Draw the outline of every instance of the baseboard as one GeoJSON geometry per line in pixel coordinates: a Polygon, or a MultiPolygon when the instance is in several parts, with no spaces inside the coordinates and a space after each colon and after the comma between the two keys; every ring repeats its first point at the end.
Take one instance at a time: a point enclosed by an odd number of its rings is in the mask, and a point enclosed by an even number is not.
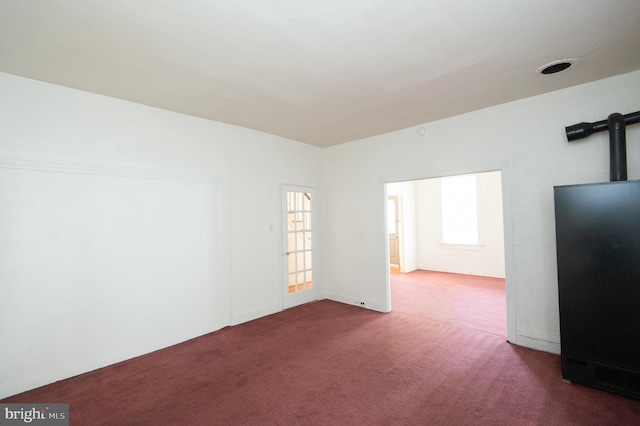
{"type": "Polygon", "coordinates": [[[273,305],[263,308],[251,311],[244,312],[239,314],[232,315],[230,319],[230,325],[233,326],[237,325],[260,318],[269,315],[282,311],[282,306],[279,304],[273,305]]]}
{"type": "Polygon", "coordinates": [[[374,302],[364,299],[358,299],[351,296],[341,294],[337,293],[329,293],[326,295],[326,299],[346,304],[360,307],[376,311],[386,313],[387,311],[381,302],[374,302]]]}
{"type": "Polygon", "coordinates": [[[559,342],[553,342],[535,338],[518,334],[516,342],[510,342],[517,345],[525,347],[532,349],[551,353],[560,355],[561,350],[559,342]]]}

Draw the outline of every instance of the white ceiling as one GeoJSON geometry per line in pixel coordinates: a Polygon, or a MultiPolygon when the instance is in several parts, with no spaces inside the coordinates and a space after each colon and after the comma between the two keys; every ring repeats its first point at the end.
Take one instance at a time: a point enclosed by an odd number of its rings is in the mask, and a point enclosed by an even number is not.
{"type": "Polygon", "coordinates": [[[640,0],[335,0],[309,1],[289,0],[0,0],[0,71],[267,132],[322,147],[367,137],[558,89],[640,69],[640,0]],[[535,71],[544,64],[566,58],[576,59],[575,66],[561,73],[544,77],[535,71]]]}

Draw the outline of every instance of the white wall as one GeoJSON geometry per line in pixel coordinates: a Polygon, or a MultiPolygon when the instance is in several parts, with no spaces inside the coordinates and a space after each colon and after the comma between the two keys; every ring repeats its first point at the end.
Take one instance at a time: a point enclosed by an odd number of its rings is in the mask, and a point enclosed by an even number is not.
{"type": "MultiPolygon", "coordinates": [[[[600,133],[580,142],[567,143],[563,127],[584,121],[600,121],[613,112],[629,113],[640,109],[640,72],[635,72],[426,124],[426,135],[421,137],[411,128],[337,146],[323,150],[324,164],[324,192],[326,196],[325,245],[332,248],[326,255],[327,289],[330,298],[348,303],[363,300],[369,308],[384,310],[389,307],[388,274],[385,267],[386,237],[384,229],[385,183],[500,169],[503,177],[506,269],[509,340],[514,343],[559,353],[559,336],[553,203],[553,185],[605,181],[609,179],[608,134],[600,133]],[[362,212],[355,221],[344,221],[354,212],[362,212]]],[[[640,179],[640,125],[627,128],[629,179],[640,179]]]]}
{"type": "Polygon", "coordinates": [[[417,265],[419,269],[468,274],[504,278],[504,245],[502,193],[500,172],[475,173],[478,189],[478,209],[480,240],[479,246],[459,246],[442,244],[441,191],[441,178],[428,179],[416,181],[416,212],[418,232],[417,249],[417,265]]]}
{"type": "MultiPolygon", "coordinates": [[[[0,398],[158,349],[226,326],[282,310],[282,260],[280,187],[283,183],[320,187],[321,177],[321,149],[244,128],[205,120],[0,73],[0,295],[0,398]]],[[[322,274],[315,274],[314,284],[323,287],[322,274]]],[[[322,238],[317,238],[315,248],[322,253],[322,238]]]]}

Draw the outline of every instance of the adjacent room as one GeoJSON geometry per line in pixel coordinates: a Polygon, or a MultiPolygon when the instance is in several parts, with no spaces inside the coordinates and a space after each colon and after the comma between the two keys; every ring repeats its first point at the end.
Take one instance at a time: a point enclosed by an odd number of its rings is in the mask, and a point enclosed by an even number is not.
{"type": "MultiPolygon", "coordinates": [[[[610,180],[610,138],[606,131],[592,133],[587,142],[568,140],[567,125],[597,123],[618,112],[622,121],[640,108],[640,3],[569,0],[558,3],[492,1],[290,2],[279,0],[221,2],[0,0],[0,404],[68,404],[70,424],[514,424],[640,424],[640,400],[563,380],[554,187],[605,182],[610,180]],[[487,293],[458,293],[465,304],[439,302],[445,310],[431,317],[423,302],[438,303],[433,289],[421,294],[394,290],[392,280],[410,282],[420,279],[466,276],[487,293]],[[476,180],[477,229],[468,231],[464,217],[441,213],[442,193],[464,194],[464,186],[444,187],[465,175],[476,180]],[[497,301],[482,319],[474,311],[483,299],[497,301]],[[489,290],[497,281],[505,283],[501,294],[489,290]]],[[[640,180],[640,126],[626,123],[628,181],[640,180]]],[[[472,213],[470,205],[453,208],[459,213],[472,213]]]]}
{"type": "Polygon", "coordinates": [[[500,171],[480,172],[386,184],[387,203],[386,216],[386,231],[390,237],[388,242],[392,312],[398,308],[398,303],[410,303],[420,309],[431,312],[430,316],[450,317],[461,323],[466,321],[471,327],[506,337],[507,320],[505,284],[505,268],[502,175],[500,171]]]}

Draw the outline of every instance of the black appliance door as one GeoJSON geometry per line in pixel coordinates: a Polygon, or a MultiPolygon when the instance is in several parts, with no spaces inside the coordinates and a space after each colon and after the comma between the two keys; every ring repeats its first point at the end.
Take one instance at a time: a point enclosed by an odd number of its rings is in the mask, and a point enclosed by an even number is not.
{"type": "Polygon", "coordinates": [[[561,343],[564,370],[566,359],[600,364],[640,372],[640,181],[622,181],[596,184],[554,187],[555,203],[561,343]]]}

